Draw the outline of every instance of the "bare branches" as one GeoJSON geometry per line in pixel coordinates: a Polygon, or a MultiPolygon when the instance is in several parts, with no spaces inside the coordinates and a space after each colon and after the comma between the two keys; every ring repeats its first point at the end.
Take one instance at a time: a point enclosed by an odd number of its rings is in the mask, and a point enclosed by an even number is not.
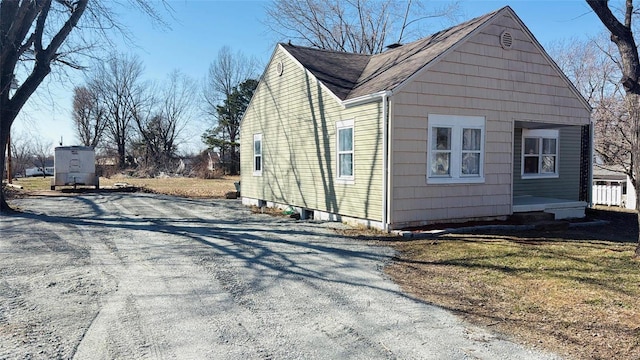
{"type": "MultiPolygon", "coordinates": [[[[640,99],[640,59],[636,42],[633,33],[633,0],[625,0],[624,25],[615,17],[609,7],[609,1],[587,0],[587,2],[611,34],[611,41],[616,44],[620,56],[622,77],[620,82],[625,90],[625,104],[626,115],[611,120],[611,124],[626,124],[618,127],[625,130],[606,135],[618,136],[623,145],[627,145],[628,156],[621,156],[624,160],[622,164],[630,177],[634,186],[636,194],[636,210],[638,210],[638,223],[640,227],[640,99]]],[[[620,153],[617,142],[606,150],[616,155],[620,153]]],[[[635,252],[635,256],[640,258],[640,237],[635,252]]]]}
{"type": "Polygon", "coordinates": [[[411,33],[416,36],[424,35],[423,29],[419,27],[413,32],[409,30],[429,18],[448,16],[457,13],[457,1],[439,9],[427,8],[424,1],[412,0],[405,4],[391,0],[376,1],[370,0],[276,0],[267,8],[268,20],[267,25],[283,39],[294,39],[305,45],[318,48],[358,53],[372,54],[382,52],[390,42],[400,42],[411,33]]]}
{"type": "Polygon", "coordinates": [[[596,0],[587,0],[587,2],[611,34],[611,41],[617,45],[623,67],[621,82],[627,92],[636,93],[640,93],[640,60],[638,54],[638,50],[632,32],[632,21],[633,5],[631,0],[626,0],[625,23],[623,24],[618,20],[608,6],[608,2],[596,0]]]}
{"type": "Polygon", "coordinates": [[[73,111],[72,115],[76,130],[77,135],[83,145],[96,148],[101,141],[102,137],[107,125],[106,112],[100,101],[99,95],[97,91],[98,87],[94,85],[79,87],[74,88],[73,111]]]}
{"type": "Polygon", "coordinates": [[[195,90],[195,84],[193,80],[176,70],[168,75],[168,79],[156,94],[152,94],[145,98],[149,101],[146,115],[136,112],[134,119],[137,125],[138,131],[143,140],[137,145],[143,153],[143,162],[155,171],[169,171],[176,156],[177,148],[180,136],[191,116],[191,112],[194,99],[192,95],[195,90]]]}
{"type": "Polygon", "coordinates": [[[233,54],[230,47],[226,46],[219,50],[217,57],[210,65],[203,89],[204,109],[205,113],[213,117],[217,116],[216,108],[226,97],[230,95],[239,84],[247,79],[257,77],[258,61],[254,58],[250,58],[239,52],[233,54]]]}

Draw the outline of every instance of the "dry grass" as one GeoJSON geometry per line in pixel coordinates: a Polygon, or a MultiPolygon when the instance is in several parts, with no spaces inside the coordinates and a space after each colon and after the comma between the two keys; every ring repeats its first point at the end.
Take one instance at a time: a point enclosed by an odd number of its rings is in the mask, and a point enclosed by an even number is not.
{"type": "Polygon", "coordinates": [[[640,263],[632,259],[635,244],[592,240],[574,240],[554,237],[552,232],[541,236],[504,235],[448,235],[439,239],[394,243],[400,254],[396,262],[387,268],[387,272],[407,291],[426,301],[455,311],[470,320],[514,336],[524,343],[545,348],[575,359],[640,359],[640,263]]]}
{"type": "Polygon", "coordinates": [[[235,191],[234,182],[240,180],[239,176],[231,176],[220,179],[177,178],[126,178],[116,177],[107,179],[101,177],[100,182],[100,187],[111,187],[118,183],[124,183],[156,193],[193,198],[224,198],[227,192],[235,191]]]}
{"type": "MultiPolygon", "coordinates": [[[[143,190],[151,192],[177,196],[195,198],[224,198],[227,192],[235,191],[234,182],[239,180],[239,176],[233,176],[220,179],[175,178],[132,178],[126,177],[100,178],[100,188],[108,188],[112,187],[117,183],[125,183],[143,190]]],[[[23,186],[26,192],[41,191],[49,191],[51,178],[34,177],[32,178],[22,178],[12,181],[16,185],[23,186]]]]}
{"type": "Polygon", "coordinates": [[[22,186],[24,190],[31,191],[37,191],[46,190],[50,189],[51,177],[30,177],[26,178],[22,178],[14,179],[12,183],[18,186],[22,186]]]}

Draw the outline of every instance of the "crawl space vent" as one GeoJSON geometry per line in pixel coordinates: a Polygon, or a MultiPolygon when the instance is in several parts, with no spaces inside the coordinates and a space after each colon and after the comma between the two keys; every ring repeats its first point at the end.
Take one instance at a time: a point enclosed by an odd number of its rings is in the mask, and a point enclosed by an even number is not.
{"type": "Polygon", "coordinates": [[[501,46],[505,49],[511,49],[513,44],[513,37],[511,33],[507,31],[503,31],[500,36],[500,42],[501,46]]]}

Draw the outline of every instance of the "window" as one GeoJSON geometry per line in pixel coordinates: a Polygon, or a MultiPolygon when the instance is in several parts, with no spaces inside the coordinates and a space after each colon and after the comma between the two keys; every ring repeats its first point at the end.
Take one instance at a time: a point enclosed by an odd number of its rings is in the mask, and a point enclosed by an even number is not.
{"type": "Polygon", "coordinates": [[[523,129],[522,134],[522,178],[558,177],[558,145],[559,131],[548,129],[533,130],[523,129]]]}
{"type": "Polygon", "coordinates": [[[253,176],[262,176],[262,134],[254,134],[253,143],[253,152],[254,156],[253,167],[253,176]]]}
{"type": "Polygon", "coordinates": [[[354,168],[353,164],[354,148],[354,124],[353,120],[347,120],[347,121],[336,122],[337,134],[337,149],[338,179],[350,182],[354,181],[354,168]]]}
{"type": "Polygon", "coordinates": [[[485,121],[484,117],[436,115],[429,115],[428,143],[428,168],[427,175],[429,183],[464,183],[483,182],[484,140],[484,127],[485,121]]]}

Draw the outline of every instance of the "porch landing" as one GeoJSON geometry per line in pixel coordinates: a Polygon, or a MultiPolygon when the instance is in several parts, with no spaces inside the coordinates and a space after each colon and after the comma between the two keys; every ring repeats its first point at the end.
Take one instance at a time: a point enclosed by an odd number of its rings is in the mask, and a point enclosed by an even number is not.
{"type": "Polygon", "coordinates": [[[556,220],[574,218],[581,218],[585,217],[585,209],[588,204],[584,201],[578,201],[562,199],[531,196],[526,195],[524,196],[514,196],[513,201],[513,213],[532,212],[540,212],[553,213],[556,220]]]}

